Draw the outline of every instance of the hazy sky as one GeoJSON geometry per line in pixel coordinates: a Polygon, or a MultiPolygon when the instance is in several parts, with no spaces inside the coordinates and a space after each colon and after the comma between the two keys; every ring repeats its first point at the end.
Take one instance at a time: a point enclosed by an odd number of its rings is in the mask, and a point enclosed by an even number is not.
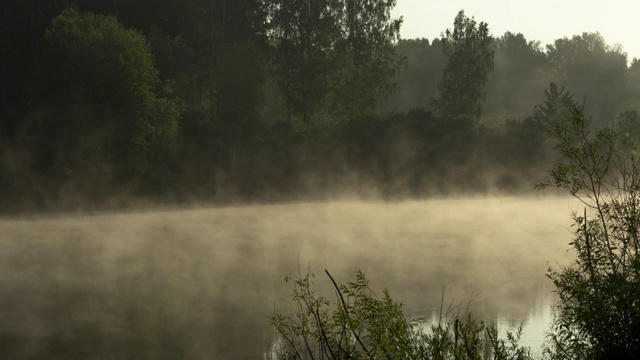
{"type": "Polygon", "coordinates": [[[452,28],[454,19],[459,10],[465,10],[466,16],[473,16],[478,22],[483,21],[488,23],[491,34],[499,36],[508,31],[523,34],[529,40],[540,40],[543,46],[559,38],[585,32],[600,32],[609,45],[620,43],[630,59],[640,56],[640,42],[637,25],[640,18],[640,3],[629,0],[468,0],[397,0],[397,5],[393,13],[394,17],[403,16],[404,22],[401,31],[402,38],[425,38],[432,39],[439,36],[446,28],[452,28]]]}

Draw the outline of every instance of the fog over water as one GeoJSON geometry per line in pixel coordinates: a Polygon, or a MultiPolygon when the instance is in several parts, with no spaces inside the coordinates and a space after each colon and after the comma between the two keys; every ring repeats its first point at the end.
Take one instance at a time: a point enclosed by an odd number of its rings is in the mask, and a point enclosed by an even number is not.
{"type": "Polygon", "coordinates": [[[399,202],[337,202],[249,206],[49,218],[0,220],[0,358],[24,359],[163,358],[214,359],[262,358],[275,337],[265,318],[276,308],[283,309],[290,305],[290,285],[283,282],[285,274],[312,265],[319,291],[331,291],[323,270],[328,269],[339,283],[353,280],[357,268],[366,274],[374,291],[388,288],[394,300],[401,301],[408,315],[428,315],[438,308],[444,286],[446,303],[466,303],[473,297],[472,310],[485,320],[502,324],[533,323],[533,317],[549,317],[552,283],[544,276],[549,265],[568,264],[573,256],[568,250],[571,236],[571,211],[582,209],[568,198],[543,198],[481,197],[399,202]]]}

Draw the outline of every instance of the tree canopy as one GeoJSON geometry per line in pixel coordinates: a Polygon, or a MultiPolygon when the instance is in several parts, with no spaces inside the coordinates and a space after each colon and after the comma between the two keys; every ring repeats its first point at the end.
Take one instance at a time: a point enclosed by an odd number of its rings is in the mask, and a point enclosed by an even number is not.
{"type": "Polygon", "coordinates": [[[444,70],[442,79],[439,85],[440,96],[437,100],[436,105],[442,115],[455,118],[468,117],[477,121],[482,113],[483,103],[486,95],[485,88],[490,73],[493,69],[494,51],[491,47],[493,39],[489,33],[488,24],[483,22],[477,23],[473,17],[469,18],[465,15],[464,11],[460,11],[455,19],[453,30],[447,29],[443,40],[443,50],[449,61],[444,70]]]}
{"type": "Polygon", "coordinates": [[[32,121],[26,124],[27,131],[36,132],[45,138],[38,140],[45,146],[53,147],[46,155],[55,157],[55,171],[70,171],[108,165],[119,176],[141,175],[148,163],[174,136],[181,111],[180,101],[170,97],[170,89],[163,86],[159,78],[149,44],[139,32],[125,28],[113,17],[80,12],[73,9],[67,9],[54,19],[44,38],[45,43],[41,63],[42,85],[39,91],[40,99],[45,106],[32,115],[32,121]]]}
{"type": "Polygon", "coordinates": [[[304,123],[308,123],[312,115],[322,112],[334,115],[350,117],[375,109],[379,100],[389,93],[403,59],[397,55],[395,47],[398,39],[402,19],[391,19],[390,11],[395,5],[395,0],[372,0],[352,1],[330,0],[317,1],[279,0],[270,3],[269,11],[270,27],[270,41],[274,48],[273,69],[290,118],[292,113],[301,115],[304,123]]]}
{"type": "MultiPolygon", "coordinates": [[[[120,193],[124,187],[163,197],[221,199],[279,197],[306,194],[317,180],[324,189],[347,184],[351,168],[358,174],[353,177],[380,187],[383,194],[448,192],[450,187],[473,189],[485,188],[487,181],[515,187],[546,158],[541,129],[548,116],[544,89],[551,82],[584,103],[596,126],[608,126],[628,118],[640,103],[640,68],[637,61],[626,67],[626,56],[620,47],[607,45],[597,32],[560,39],[547,48],[521,34],[508,32],[492,38],[488,25],[460,11],[452,28],[437,39],[399,39],[402,18],[391,18],[395,1],[387,0],[285,0],[127,1],[57,0],[53,1],[6,2],[0,9],[0,107],[0,185],[4,196],[48,198],[65,186],[69,192],[84,187],[96,194],[120,193]],[[501,168],[489,175],[480,175],[487,164],[501,168]],[[93,184],[104,184],[94,191],[93,184]],[[115,183],[122,186],[108,190],[115,183]]],[[[548,98],[559,97],[551,87],[548,98]]]]}
{"type": "Polygon", "coordinates": [[[611,123],[615,115],[623,111],[626,106],[627,100],[625,96],[628,76],[627,57],[620,47],[607,45],[603,37],[598,33],[585,33],[568,38],[557,39],[553,44],[547,46],[547,55],[555,81],[565,86],[576,95],[578,99],[585,102],[587,111],[595,116],[597,126],[604,126],[611,123]]]}

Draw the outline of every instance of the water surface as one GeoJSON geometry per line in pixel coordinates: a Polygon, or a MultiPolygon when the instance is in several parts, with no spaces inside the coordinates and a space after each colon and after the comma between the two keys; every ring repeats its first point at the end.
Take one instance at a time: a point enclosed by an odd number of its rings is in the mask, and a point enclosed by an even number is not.
{"type": "Polygon", "coordinates": [[[506,197],[395,202],[339,202],[250,206],[0,221],[0,358],[25,359],[172,358],[213,359],[261,358],[273,342],[273,330],[268,327],[266,318],[275,308],[283,309],[290,304],[290,287],[282,281],[286,273],[312,265],[319,291],[330,294],[330,282],[322,273],[327,268],[340,283],[354,279],[356,268],[366,273],[374,290],[389,289],[393,298],[403,303],[407,315],[429,315],[439,310],[443,290],[446,304],[461,312],[471,298],[471,309],[488,321],[497,321],[501,327],[525,325],[525,341],[537,347],[541,332],[550,315],[551,283],[544,276],[549,265],[569,264],[570,214],[578,205],[565,198],[510,198],[506,197]]]}

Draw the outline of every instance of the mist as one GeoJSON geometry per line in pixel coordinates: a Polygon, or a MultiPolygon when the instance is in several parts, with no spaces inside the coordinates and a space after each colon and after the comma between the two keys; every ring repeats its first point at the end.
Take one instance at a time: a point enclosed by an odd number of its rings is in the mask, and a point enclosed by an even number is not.
{"type": "MultiPolygon", "coordinates": [[[[265,358],[277,337],[266,316],[290,305],[290,285],[282,281],[289,272],[313,270],[318,291],[333,296],[333,289],[323,274],[326,268],[340,283],[350,281],[358,268],[366,274],[374,290],[387,288],[410,316],[434,316],[443,304],[457,315],[469,310],[479,319],[508,326],[544,322],[535,312],[549,313],[555,300],[546,270],[570,263],[571,213],[579,205],[548,190],[545,197],[532,190],[559,161],[548,131],[567,115],[567,103],[585,111],[593,128],[611,127],[628,138],[640,140],[640,60],[629,61],[619,45],[610,45],[598,32],[566,36],[545,47],[521,33],[491,34],[489,25],[461,10],[439,39],[400,39],[401,19],[390,16],[394,1],[374,1],[366,7],[345,1],[331,2],[329,11],[300,2],[260,1],[159,2],[62,0],[53,2],[13,2],[0,8],[0,248],[0,358],[23,359],[216,359],[265,358]]],[[[536,328],[531,344],[538,347],[542,334],[536,328]]]]}
{"type": "MultiPolygon", "coordinates": [[[[448,50],[447,28],[439,39],[400,39],[401,20],[391,17],[392,5],[379,3],[374,26],[357,39],[343,35],[363,28],[361,23],[345,23],[343,15],[324,19],[322,13],[303,14],[305,8],[287,9],[278,3],[220,1],[205,12],[194,3],[184,7],[167,1],[150,8],[139,2],[106,2],[78,1],[75,7],[65,0],[44,8],[40,3],[14,3],[0,11],[5,26],[0,43],[9,44],[0,58],[0,151],[0,213],[8,214],[74,212],[214,204],[270,203],[348,198],[381,199],[415,199],[458,194],[526,194],[553,163],[552,145],[545,139],[555,100],[547,94],[553,83],[583,106],[595,127],[615,126],[638,109],[638,61],[630,61],[620,45],[612,45],[597,32],[568,35],[545,47],[521,33],[492,34],[490,24],[483,28],[482,45],[465,49],[462,42],[448,50]],[[453,57],[473,65],[479,62],[479,50],[492,60],[469,74],[453,57]],[[99,44],[94,44],[90,32],[66,33],[80,23],[103,34],[99,44]],[[281,29],[296,28],[300,47],[289,48],[281,29]],[[304,37],[315,37],[322,46],[309,47],[304,37]],[[452,93],[442,92],[447,82],[458,83],[452,93]],[[300,62],[303,53],[317,50],[314,57],[300,62]],[[118,62],[123,58],[135,59],[130,68],[118,62]],[[323,31],[322,20],[331,24],[331,31],[323,31]],[[455,104],[447,111],[441,104],[455,104]]],[[[365,19],[362,8],[337,1],[334,14],[350,12],[353,19],[365,19]]],[[[474,21],[476,33],[483,21],[461,11],[462,18],[474,21]]],[[[462,30],[453,18],[453,32],[462,30]]]]}
{"type": "Polygon", "coordinates": [[[13,359],[46,358],[58,359],[127,358],[176,358],[207,359],[260,358],[275,338],[265,319],[273,310],[288,307],[290,287],[282,281],[286,274],[312,266],[318,291],[330,291],[328,279],[320,275],[327,268],[338,281],[349,281],[359,268],[368,276],[374,289],[388,288],[395,300],[403,302],[407,314],[430,315],[439,307],[443,291],[447,304],[465,307],[472,298],[470,310],[488,321],[526,321],[530,310],[541,303],[551,305],[551,285],[544,275],[549,265],[567,264],[572,255],[566,252],[571,234],[566,221],[575,204],[566,198],[479,197],[386,203],[352,201],[215,208],[0,221],[1,295],[0,333],[3,338],[0,357],[13,359]]]}

